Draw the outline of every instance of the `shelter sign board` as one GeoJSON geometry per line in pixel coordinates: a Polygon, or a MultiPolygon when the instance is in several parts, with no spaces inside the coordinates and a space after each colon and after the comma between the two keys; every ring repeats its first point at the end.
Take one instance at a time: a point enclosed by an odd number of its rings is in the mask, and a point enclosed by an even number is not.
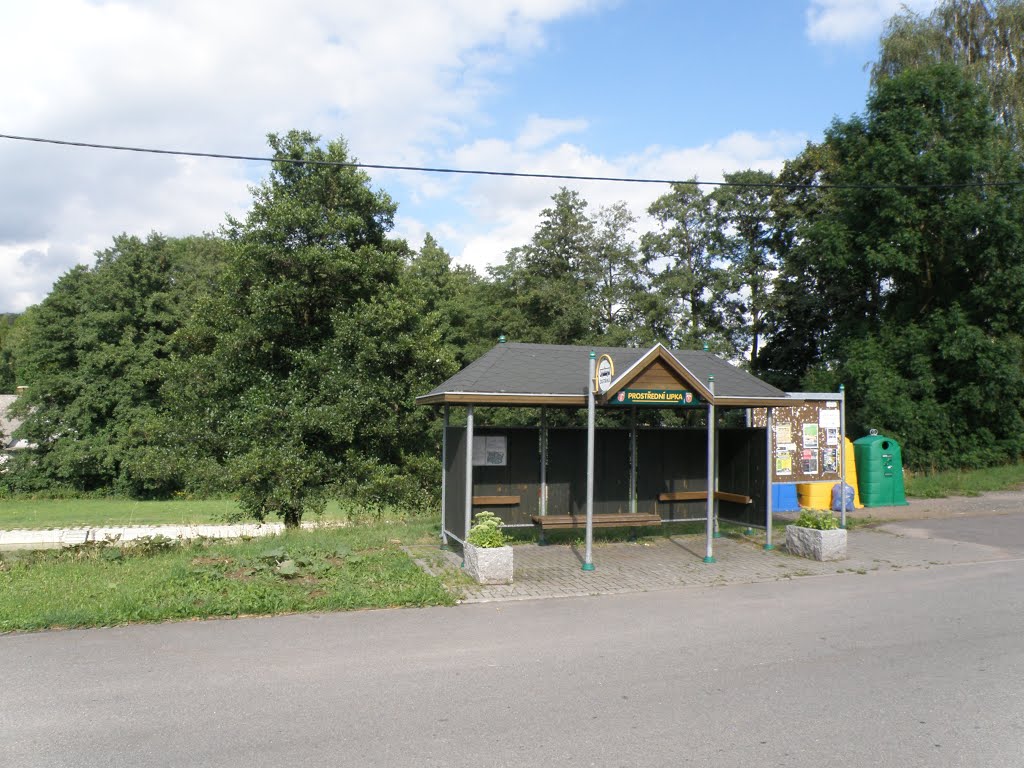
{"type": "Polygon", "coordinates": [[[608,405],[623,406],[690,407],[703,405],[698,396],[687,390],[645,389],[623,389],[617,393],[608,401],[608,405]]]}

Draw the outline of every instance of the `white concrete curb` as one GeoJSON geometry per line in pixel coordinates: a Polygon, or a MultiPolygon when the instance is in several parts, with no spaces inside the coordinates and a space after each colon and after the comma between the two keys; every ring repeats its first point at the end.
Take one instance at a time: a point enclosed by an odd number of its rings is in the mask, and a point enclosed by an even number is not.
{"type": "MultiPolygon", "coordinates": [[[[52,548],[81,545],[88,542],[116,541],[127,542],[141,538],[160,536],[176,540],[188,540],[198,538],[212,538],[223,539],[270,536],[282,533],[285,527],[282,523],[248,523],[231,525],[164,525],[144,526],[90,527],[39,530],[31,529],[0,530],[0,548],[8,549],[23,548],[52,548]]],[[[307,529],[323,526],[322,523],[306,523],[301,526],[307,529]]]]}

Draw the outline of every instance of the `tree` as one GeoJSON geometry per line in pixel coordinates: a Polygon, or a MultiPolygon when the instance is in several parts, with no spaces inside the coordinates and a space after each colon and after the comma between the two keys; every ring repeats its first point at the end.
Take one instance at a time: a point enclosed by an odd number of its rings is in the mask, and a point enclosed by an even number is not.
{"type": "Polygon", "coordinates": [[[451,357],[462,367],[469,364],[493,345],[502,331],[495,321],[494,317],[491,285],[482,280],[471,266],[453,266],[451,257],[438,243],[434,237],[428,233],[420,250],[411,256],[403,277],[405,295],[417,305],[417,314],[422,317],[425,326],[437,334],[451,357]]]}
{"type": "Polygon", "coordinates": [[[698,348],[704,343],[717,350],[733,354],[738,344],[729,332],[740,310],[730,295],[729,275],[723,265],[715,261],[712,248],[717,232],[710,198],[701,191],[695,181],[673,184],[670,192],[660,197],[649,207],[648,212],[659,224],[658,230],[644,234],[640,240],[646,266],[655,273],[653,284],[658,305],[651,308],[649,322],[657,337],[664,338],[673,346],[698,348]]]}
{"type": "Polygon", "coordinates": [[[176,338],[176,372],[167,389],[174,418],[191,437],[199,460],[222,465],[239,490],[242,509],[259,519],[278,513],[289,527],[298,525],[304,513],[320,509],[334,486],[401,466],[407,452],[421,450],[427,416],[412,409],[412,396],[451,372],[453,363],[440,352],[437,338],[423,332],[415,302],[403,297],[399,282],[407,252],[405,242],[388,238],[396,206],[386,193],[373,190],[366,174],[354,168],[343,139],[322,144],[308,132],[290,131],[286,136],[269,135],[275,159],[269,178],[254,189],[253,205],[243,221],[229,220],[225,231],[234,249],[221,284],[176,338]]]}
{"type": "MultiPolygon", "coordinates": [[[[784,329],[798,329],[802,323],[827,322],[829,330],[820,335],[816,358],[804,356],[803,378],[850,386],[850,422],[854,430],[878,427],[904,439],[912,466],[976,465],[1019,457],[1024,449],[1024,375],[1020,352],[1024,321],[1019,310],[1024,302],[1024,170],[988,106],[985,93],[953,65],[910,70],[881,83],[869,101],[866,116],[834,123],[816,157],[818,186],[807,194],[806,216],[796,224],[779,287],[784,329]],[[802,293],[815,297],[809,305],[796,297],[802,293]],[[798,290],[783,289],[791,280],[798,290]]],[[[792,341],[775,335],[770,358],[792,341]]]]}
{"type": "Polygon", "coordinates": [[[779,262],[773,249],[774,233],[773,185],[776,180],[772,173],[758,170],[746,170],[724,175],[727,184],[716,189],[711,195],[716,223],[712,252],[729,266],[729,289],[732,300],[737,303],[742,314],[742,324],[730,334],[741,341],[745,350],[749,349],[751,365],[756,367],[762,339],[766,331],[766,318],[771,306],[771,287],[779,262]]]}
{"type": "Polygon", "coordinates": [[[541,343],[572,344],[591,339],[598,331],[599,323],[593,304],[597,283],[594,257],[594,225],[586,213],[587,202],[576,192],[563,188],[552,196],[552,206],[541,211],[541,220],[529,244],[514,248],[507,253],[505,263],[491,270],[502,300],[498,313],[505,333],[515,340],[541,343]]]}
{"type": "Polygon", "coordinates": [[[209,237],[172,240],[153,233],[145,241],[125,234],[114,239],[113,247],[99,253],[94,267],[77,266],[60,278],[44,301],[24,314],[24,326],[16,349],[19,377],[30,389],[16,404],[25,421],[20,434],[39,447],[25,457],[32,467],[22,467],[45,485],[61,485],[84,491],[115,490],[135,495],[159,494],[168,491],[163,474],[155,478],[147,469],[143,456],[161,400],[160,394],[171,337],[190,310],[192,301],[218,270],[223,244],[209,237]]]}
{"type": "Polygon", "coordinates": [[[594,301],[598,309],[598,324],[602,342],[613,346],[634,345],[652,342],[654,337],[648,328],[647,317],[652,307],[647,297],[652,277],[638,250],[633,228],[637,220],[623,201],[599,209],[593,221],[594,235],[592,259],[596,280],[594,301]]]}
{"type": "Polygon", "coordinates": [[[944,0],[925,18],[906,8],[891,18],[882,37],[879,58],[872,68],[872,84],[877,89],[882,82],[909,70],[941,63],[954,64],[963,70],[967,77],[984,87],[997,122],[1006,127],[1008,136],[1018,144],[1024,134],[1024,64],[1024,3],[1019,0],[944,0]]]}
{"type": "MultiPolygon", "coordinates": [[[[774,281],[772,302],[766,321],[767,338],[752,366],[753,371],[785,390],[814,389],[806,381],[839,356],[835,342],[836,337],[851,335],[849,307],[860,299],[855,287],[859,281],[844,274],[844,270],[857,270],[859,265],[846,257],[849,247],[846,231],[837,225],[836,199],[824,184],[838,174],[832,145],[809,143],[802,153],[786,163],[778,179],[780,186],[775,189],[772,204],[775,214],[773,248],[780,257],[780,270],[774,281]]],[[[838,384],[826,379],[818,389],[838,384]]]]}
{"type": "Polygon", "coordinates": [[[15,354],[14,350],[17,342],[19,315],[11,313],[0,314],[0,394],[14,394],[17,384],[15,354]]]}

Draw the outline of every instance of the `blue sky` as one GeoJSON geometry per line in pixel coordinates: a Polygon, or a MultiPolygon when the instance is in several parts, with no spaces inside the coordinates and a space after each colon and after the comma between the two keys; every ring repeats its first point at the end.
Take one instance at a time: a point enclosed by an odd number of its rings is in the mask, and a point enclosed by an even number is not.
{"type": "MultiPolygon", "coordinates": [[[[833,118],[863,110],[871,62],[886,18],[899,8],[899,0],[738,0],[710,3],[680,0],[415,0],[259,2],[183,0],[123,1],[55,0],[46,4],[0,2],[0,68],[19,74],[0,88],[0,133],[226,153],[266,154],[265,133],[300,128],[348,139],[353,153],[365,162],[449,166],[594,175],[721,178],[722,173],[748,167],[776,170],[809,140],[817,140],[833,118]]],[[[0,142],[0,311],[19,311],[43,298],[55,278],[75,263],[88,263],[118,232],[190,234],[217,229],[226,213],[243,214],[249,201],[248,187],[266,167],[238,162],[175,159],[0,142]]],[[[416,247],[430,230],[458,262],[484,269],[527,239],[558,182],[444,177],[392,172],[373,176],[400,204],[396,231],[416,247]]],[[[665,188],[585,183],[575,185],[594,208],[624,199],[638,216],[665,188]]],[[[926,13],[934,0],[911,0],[909,6],[926,13]]]]}
{"type": "Polygon", "coordinates": [[[646,0],[552,24],[547,32],[548,46],[526,62],[507,83],[499,117],[513,120],[524,104],[537,113],[592,116],[588,138],[602,151],[619,154],[650,144],[698,145],[739,130],[800,132],[827,122],[837,109],[857,108],[867,80],[861,65],[874,53],[874,40],[838,47],[811,43],[805,31],[806,2],[669,3],[646,0]],[[828,93],[842,99],[823,98],[828,93]]]}

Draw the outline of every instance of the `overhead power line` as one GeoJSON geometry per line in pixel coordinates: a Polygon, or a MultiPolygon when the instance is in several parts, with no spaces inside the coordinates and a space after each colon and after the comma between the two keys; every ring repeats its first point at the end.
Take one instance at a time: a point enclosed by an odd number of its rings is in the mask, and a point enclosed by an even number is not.
{"type": "Polygon", "coordinates": [[[1024,181],[980,181],[930,184],[912,183],[865,184],[808,184],[777,182],[708,181],[707,180],[601,176],[453,168],[286,158],[126,146],[4,134],[0,134],[0,139],[71,147],[174,156],[259,162],[342,167],[365,169],[460,175],[524,178],[642,184],[673,184],[703,186],[751,188],[808,189],[940,189],[1024,186],[1024,181]]]}

